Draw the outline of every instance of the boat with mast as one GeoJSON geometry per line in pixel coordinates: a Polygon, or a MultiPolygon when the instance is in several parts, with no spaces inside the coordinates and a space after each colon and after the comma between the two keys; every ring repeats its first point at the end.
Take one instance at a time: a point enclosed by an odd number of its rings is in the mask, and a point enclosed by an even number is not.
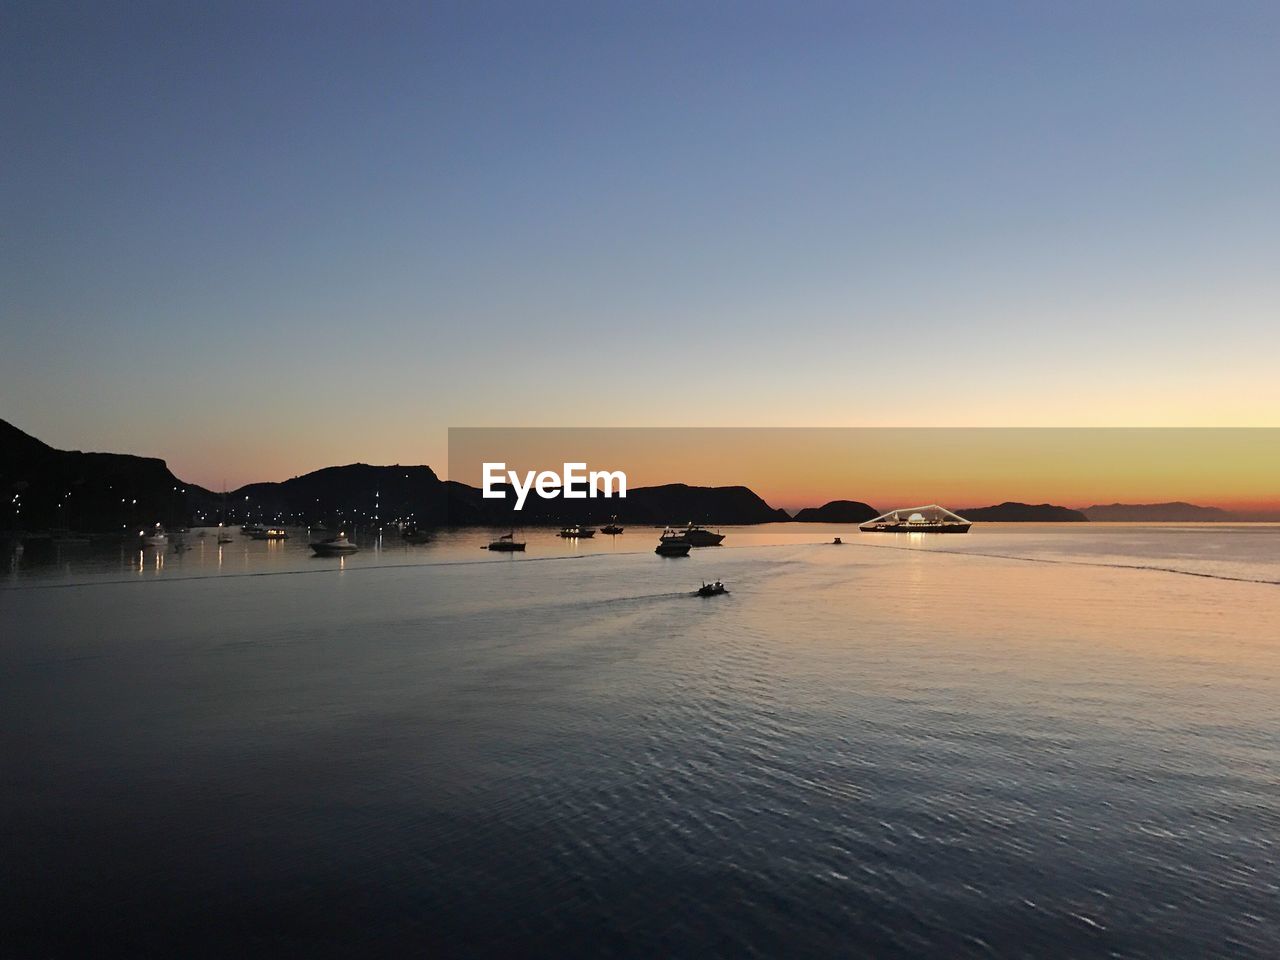
{"type": "Polygon", "coordinates": [[[524,552],[526,547],[526,542],[514,540],[514,529],[507,534],[501,536],[487,545],[486,549],[498,552],[524,552]]]}
{"type": "Polygon", "coordinates": [[[226,487],[224,481],[222,494],[221,513],[218,525],[217,542],[220,545],[231,543],[235,539],[228,528],[225,527],[226,515],[226,487]]]}

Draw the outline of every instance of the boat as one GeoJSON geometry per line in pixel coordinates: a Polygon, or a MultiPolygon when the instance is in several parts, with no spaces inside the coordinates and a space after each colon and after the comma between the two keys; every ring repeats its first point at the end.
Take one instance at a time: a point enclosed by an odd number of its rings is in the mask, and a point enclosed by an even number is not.
{"type": "Polygon", "coordinates": [[[616,523],[617,517],[613,517],[609,523],[601,528],[600,532],[607,535],[617,535],[623,533],[624,528],[616,523]]]}
{"type": "Polygon", "coordinates": [[[864,532],[911,533],[966,533],[970,530],[971,522],[949,510],[936,504],[925,506],[893,510],[861,525],[859,529],[864,532]]]}
{"type": "Polygon", "coordinates": [[[350,541],[344,532],[332,538],[311,543],[310,545],[316,555],[322,557],[344,555],[359,551],[358,545],[350,541]]]}
{"type": "Polygon", "coordinates": [[[284,527],[258,527],[251,535],[254,540],[284,540],[289,538],[287,531],[284,527]]]}
{"type": "Polygon", "coordinates": [[[252,537],[256,534],[263,531],[265,528],[259,524],[251,523],[246,523],[241,528],[241,532],[243,535],[252,537]]]}
{"type": "Polygon", "coordinates": [[[160,523],[156,523],[153,532],[148,534],[140,530],[140,535],[145,546],[162,547],[166,546],[169,541],[168,535],[164,530],[160,523]]]}
{"type": "Polygon", "coordinates": [[[712,584],[703,583],[701,587],[696,591],[696,595],[703,597],[707,597],[725,594],[729,592],[725,586],[721,581],[717,580],[712,584]]]}
{"type": "Polygon", "coordinates": [[[691,548],[691,544],[670,540],[663,540],[659,542],[655,551],[658,555],[666,557],[687,557],[691,548]]]}
{"type": "Polygon", "coordinates": [[[225,480],[222,495],[222,500],[220,513],[220,517],[217,530],[217,538],[216,542],[220,545],[232,542],[234,538],[229,529],[225,528],[226,514],[226,499],[225,480]]]}
{"type": "Polygon", "coordinates": [[[525,552],[526,542],[514,541],[514,531],[513,531],[490,542],[487,546],[488,550],[502,552],[525,552]]]}
{"type": "Polygon", "coordinates": [[[426,531],[419,530],[414,528],[404,530],[401,535],[404,542],[412,544],[424,544],[430,542],[430,534],[426,531]]]}
{"type": "Polygon", "coordinates": [[[592,528],[584,528],[578,525],[575,525],[570,527],[562,528],[559,533],[560,538],[589,538],[594,537],[596,531],[592,528]]]}
{"type": "Polygon", "coordinates": [[[682,530],[678,531],[671,527],[667,527],[661,536],[662,541],[680,542],[686,543],[694,547],[717,546],[724,540],[725,535],[711,532],[703,527],[690,523],[682,530]]]}
{"type": "Polygon", "coordinates": [[[837,536],[833,541],[833,545],[842,545],[843,543],[842,538],[837,536]]]}

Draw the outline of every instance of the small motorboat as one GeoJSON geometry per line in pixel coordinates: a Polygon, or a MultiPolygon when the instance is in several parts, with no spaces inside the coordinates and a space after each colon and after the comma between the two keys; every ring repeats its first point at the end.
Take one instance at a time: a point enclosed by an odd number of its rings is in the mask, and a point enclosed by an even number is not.
{"type": "Polygon", "coordinates": [[[596,530],[593,528],[584,528],[578,525],[562,528],[559,533],[559,537],[567,539],[588,538],[594,537],[596,530]]]}
{"type": "Polygon", "coordinates": [[[230,531],[224,527],[219,526],[217,537],[217,542],[219,545],[233,542],[234,537],[230,531]]]}
{"type": "Polygon", "coordinates": [[[311,543],[310,545],[316,556],[324,557],[350,554],[359,551],[358,545],[350,541],[343,532],[337,536],[324,540],[311,543]]]}
{"type": "Polygon", "coordinates": [[[833,541],[833,545],[842,545],[843,542],[841,538],[837,536],[833,541]]]}
{"type": "Polygon", "coordinates": [[[487,547],[490,551],[507,552],[525,552],[526,542],[514,541],[514,531],[502,536],[488,544],[487,547]]]}
{"type": "Polygon", "coordinates": [[[703,583],[696,593],[699,597],[707,597],[725,594],[729,592],[725,586],[721,581],[718,580],[711,584],[703,583]]]}
{"type": "Polygon", "coordinates": [[[691,545],[683,542],[666,540],[662,540],[657,546],[655,551],[658,555],[666,557],[687,557],[691,549],[691,545]]]}
{"type": "Polygon", "coordinates": [[[164,547],[168,545],[169,539],[167,534],[160,523],[156,523],[154,530],[149,535],[140,530],[140,535],[145,546],[160,547],[164,547]]]}
{"type": "Polygon", "coordinates": [[[623,533],[624,528],[616,522],[618,518],[615,516],[611,518],[610,522],[601,528],[600,532],[606,535],[617,535],[623,533]]]}

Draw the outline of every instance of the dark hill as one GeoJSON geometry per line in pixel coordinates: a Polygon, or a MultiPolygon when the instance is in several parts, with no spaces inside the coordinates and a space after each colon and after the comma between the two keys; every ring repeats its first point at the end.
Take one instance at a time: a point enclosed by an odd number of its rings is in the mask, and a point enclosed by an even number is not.
{"type": "Polygon", "coordinates": [[[450,499],[450,508],[458,517],[481,518],[453,521],[466,523],[485,522],[493,525],[514,524],[565,524],[572,523],[601,524],[615,515],[620,523],[633,525],[700,524],[752,524],[790,520],[785,510],[773,508],[746,486],[705,487],[676,484],[630,488],[625,499],[541,499],[530,495],[522,511],[513,511],[514,494],[509,494],[507,502],[482,499],[479,490],[458,484],[458,491],[450,499]]]}
{"type": "Polygon", "coordinates": [[[0,517],[0,529],[46,530],[64,528],[92,531],[125,530],[161,522],[170,526],[217,522],[223,515],[229,524],[256,522],[373,524],[412,519],[421,525],[528,525],[579,522],[599,524],[615,514],[623,524],[660,525],[669,523],[750,524],[790,519],[785,511],[774,509],[745,486],[703,487],[675,484],[630,489],[626,499],[545,500],[530,496],[522,512],[513,511],[514,496],[504,500],[483,498],[480,490],[452,481],[442,481],[430,467],[355,464],[325,468],[284,481],[249,484],[224,496],[176,479],[162,460],[125,455],[56,450],[0,420],[0,491],[8,508],[0,517]]]}
{"type": "Polygon", "coordinates": [[[138,525],[181,523],[188,514],[191,500],[206,491],[183,483],[168,470],[164,460],[120,454],[56,450],[0,419],[0,494],[3,498],[0,528],[18,530],[72,529],[89,532],[119,531],[138,525]]]}
{"type": "Polygon", "coordinates": [[[1171,502],[1152,504],[1124,504],[1096,505],[1085,508],[1084,513],[1090,521],[1105,522],[1204,522],[1229,521],[1236,518],[1233,514],[1220,508],[1200,506],[1184,502],[1171,502]]]}
{"type": "Polygon", "coordinates": [[[878,516],[881,512],[863,502],[844,500],[835,500],[816,508],[804,508],[795,515],[794,520],[798,522],[857,523],[864,523],[878,516]]]}
{"type": "Polygon", "coordinates": [[[966,508],[954,511],[966,519],[976,522],[1086,522],[1089,518],[1079,511],[1056,505],[1046,504],[1031,505],[1018,502],[1005,502],[995,506],[966,508]]]}
{"type": "MultiPolygon", "coordinates": [[[[445,523],[447,513],[447,487],[429,466],[374,466],[363,463],[325,468],[281,482],[261,482],[247,485],[228,494],[228,521],[234,523],[256,520],[279,520],[296,523],[317,522],[371,524],[376,518],[382,522],[412,519],[425,525],[445,523]]],[[[217,497],[213,502],[204,506],[205,512],[216,518],[217,497]]]]}

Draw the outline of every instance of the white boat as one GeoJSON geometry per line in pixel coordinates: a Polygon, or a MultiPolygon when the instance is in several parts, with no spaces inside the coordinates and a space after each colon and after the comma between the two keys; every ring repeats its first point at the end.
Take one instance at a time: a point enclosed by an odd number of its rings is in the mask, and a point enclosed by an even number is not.
{"type": "Polygon", "coordinates": [[[170,541],[167,534],[160,523],[156,523],[153,531],[149,534],[144,531],[139,531],[144,546],[163,547],[170,541]]]}
{"type": "Polygon", "coordinates": [[[716,546],[723,541],[725,535],[711,532],[703,527],[691,523],[683,530],[677,531],[670,527],[666,528],[661,536],[662,542],[686,543],[693,547],[716,546]]]}
{"type": "Polygon", "coordinates": [[[321,541],[314,542],[309,544],[317,556],[331,556],[351,554],[359,550],[358,545],[350,541],[343,532],[337,536],[321,541]]]}

